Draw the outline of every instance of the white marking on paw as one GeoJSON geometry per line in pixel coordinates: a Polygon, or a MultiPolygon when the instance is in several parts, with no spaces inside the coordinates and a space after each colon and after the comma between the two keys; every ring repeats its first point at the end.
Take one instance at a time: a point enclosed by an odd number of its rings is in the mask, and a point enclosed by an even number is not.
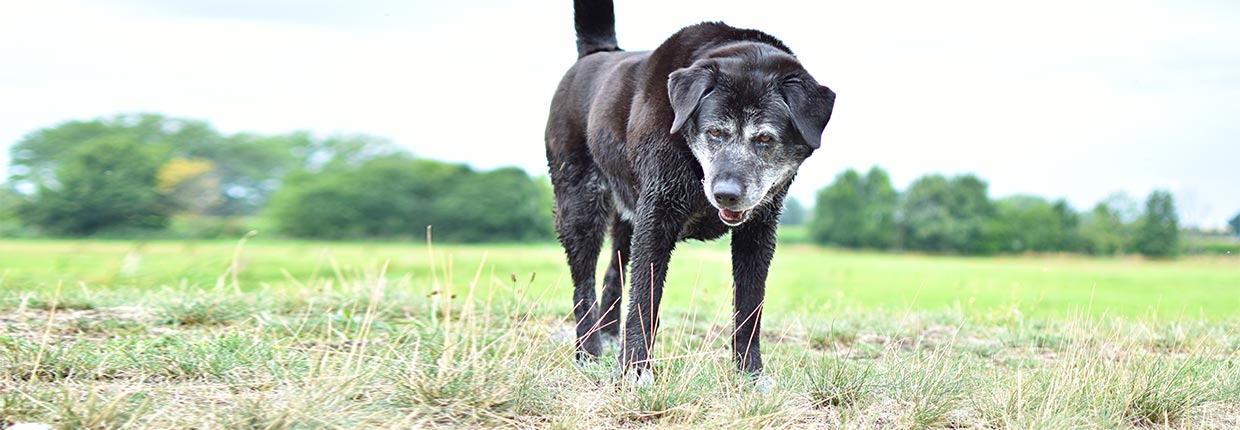
{"type": "Polygon", "coordinates": [[[756,391],[762,394],[770,394],[777,386],[777,382],[771,377],[766,375],[762,375],[754,380],[754,387],[756,391]]]}
{"type": "Polygon", "coordinates": [[[651,374],[650,370],[636,369],[631,369],[626,375],[626,381],[630,387],[648,387],[653,385],[653,377],[651,374]]]}

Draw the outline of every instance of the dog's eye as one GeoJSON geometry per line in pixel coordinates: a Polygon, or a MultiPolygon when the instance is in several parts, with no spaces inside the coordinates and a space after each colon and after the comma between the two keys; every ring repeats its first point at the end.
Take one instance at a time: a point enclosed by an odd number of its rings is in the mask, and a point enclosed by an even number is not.
{"type": "Polygon", "coordinates": [[[757,140],[762,143],[770,143],[772,139],[771,136],[764,134],[757,136],[757,140]]]}
{"type": "Polygon", "coordinates": [[[721,137],[722,133],[720,130],[717,129],[707,130],[707,134],[711,136],[716,138],[721,137]]]}

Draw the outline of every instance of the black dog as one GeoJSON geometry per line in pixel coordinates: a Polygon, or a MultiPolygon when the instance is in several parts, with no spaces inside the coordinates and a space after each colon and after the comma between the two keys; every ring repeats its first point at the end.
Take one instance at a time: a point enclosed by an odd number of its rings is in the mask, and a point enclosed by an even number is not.
{"type": "Polygon", "coordinates": [[[766,276],[776,243],[777,223],[784,197],[799,165],[819,147],[821,135],[831,115],[835,94],[811,78],[785,44],[763,32],[734,28],[721,23],[703,23],[681,29],[652,52],[624,52],[618,48],[614,32],[614,10],[610,0],[574,0],[579,61],[564,76],[555,93],[546,130],[546,150],[556,202],[556,229],[567,256],[573,279],[578,358],[599,356],[602,336],[618,334],[621,284],[625,264],[632,260],[631,290],[621,357],[622,368],[635,367],[639,378],[649,367],[649,351],[658,323],[657,316],[670,255],[676,243],[685,239],[714,240],[731,230],[734,285],[734,357],[741,371],[760,374],[759,335],[766,276]],[[604,232],[609,226],[615,250],[604,280],[601,307],[595,297],[595,272],[604,232]]]}

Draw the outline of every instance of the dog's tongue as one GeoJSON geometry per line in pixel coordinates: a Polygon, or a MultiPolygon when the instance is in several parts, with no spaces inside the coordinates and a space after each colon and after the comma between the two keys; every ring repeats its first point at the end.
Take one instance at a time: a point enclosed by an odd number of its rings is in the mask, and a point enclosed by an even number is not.
{"type": "Polygon", "coordinates": [[[727,222],[738,222],[742,220],[745,213],[745,211],[733,211],[726,209],[720,209],[719,215],[721,219],[727,222]]]}

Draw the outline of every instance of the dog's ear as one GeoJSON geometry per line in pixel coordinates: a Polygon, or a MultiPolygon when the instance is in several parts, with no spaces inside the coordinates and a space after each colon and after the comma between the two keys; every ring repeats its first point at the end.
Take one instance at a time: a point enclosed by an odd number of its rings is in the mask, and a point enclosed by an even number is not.
{"type": "Polygon", "coordinates": [[[794,125],[805,141],[813,149],[819,149],[822,133],[831,116],[835,99],[835,93],[828,88],[819,84],[808,78],[790,78],[783,84],[783,94],[789,108],[794,125]]]}
{"type": "Polygon", "coordinates": [[[678,133],[691,115],[695,112],[704,96],[715,85],[715,77],[712,68],[707,65],[698,63],[692,66],[678,70],[670,74],[668,80],[668,90],[669,100],[674,113],[674,119],[670,130],[672,134],[678,133]]]}

